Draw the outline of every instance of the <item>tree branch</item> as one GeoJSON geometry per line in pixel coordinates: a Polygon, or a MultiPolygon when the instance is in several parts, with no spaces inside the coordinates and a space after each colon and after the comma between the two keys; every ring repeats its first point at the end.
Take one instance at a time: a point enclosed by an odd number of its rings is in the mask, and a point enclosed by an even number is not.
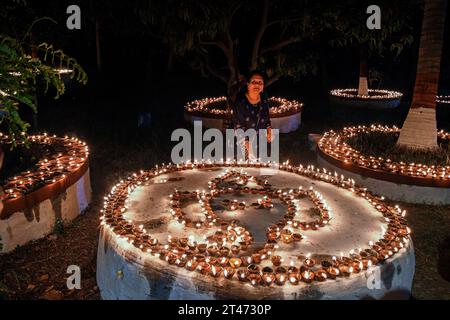
{"type": "Polygon", "coordinates": [[[274,20],[268,23],[266,27],[268,28],[269,27],[279,23],[286,23],[299,21],[303,20],[303,17],[299,16],[295,16],[297,17],[292,17],[288,18],[288,17],[280,19],[274,20]]]}
{"type": "Polygon", "coordinates": [[[223,81],[226,84],[228,84],[228,78],[222,73],[216,68],[218,67],[213,66],[210,61],[209,56],[203,52],[199,50],[199,54],[204,58],[204,61],[200,61],[202,64],[201,68],[206,67],[210,74],[211,74],[223,81]]]}
{"type": "Polygon", "coordinates": [[[257,66],[259,53],[260,45],[262,38],[267,27],[268,14],[269,4],[269,0],[265,0],[259,28],[259,29],[256,35],[252,52],[251,61],[251,70],[255,69],[257,66]]]}
{"type": "Polygon", "coordinates": [[[268,80],[268,81],[266,85],[266,87],[270,86],[272,84],[277,81],[281,78],[281,74],[277,74],[273,76],[268,80]]]}
{"type": "Polygon", "coordinates": [[[291,37],[289,38],[284,40],[280,42],[269,47],[265,48],[261,50],[261,55],[265,54],[269,52],[276,51],[281,49],[284,47],[297,42],[301,41],[301,37],[291,37]]]}
{"type": "Polygon", "coordinates": [[[212,45],[216,46],[222,50],[225,54],[226,55],[228,54],[229,48],[227,48],[225,44],[221,41],[205,41],[201,40],[200,36],[198,36],[198,40],[200,44],[205,45],[212,45]]]}

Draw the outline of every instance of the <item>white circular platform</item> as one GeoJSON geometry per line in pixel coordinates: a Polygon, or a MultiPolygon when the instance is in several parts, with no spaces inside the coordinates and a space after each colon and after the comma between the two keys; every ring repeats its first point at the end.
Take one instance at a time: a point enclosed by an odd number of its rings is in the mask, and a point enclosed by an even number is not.
{"type": "MultiPolygon", "coordinates": [[[[366,270],[322,282],[318,281],[307,283],[276,285],[256,285],[234,279],[217,278],[171,264],[137,247],[115,232],[109,225],[103,222],[100,232],[97,260],[97,281],[103,299],[357,299],[390,297],[395,298],[407,298],[411,290],[415,264],[413,247],[409,235],[405,240],[404,247],[384,261],[366,270]]],[[[305,191],[312,187],[322,195],[330,210],[331,221],[316,230],[303,230],[299,232],[307,238],[298,242],[282,243],[275,253],[284,259],[283,265],[301,267],[302,261],[297,258],[309,254],[318,261],[329,260],[343,252],[347,255],[352,250],[365,249],[383,237],[388,224],[382,214],[365,198],[329,182],[321,181],[302,175],[273,168],[241,168],[248,174],[268,181],[275,189],[286,189],[302,187],[305,191]]],[[[228,168],[214,167],[163,173],[129,189],[130,193],[123,217],[135,226],[141,225],[150,236],[162,243],[167,242],[168,236],[179,238],[191,236],[201,240],[206,231],[185,226],[174,220],[170,212],[170,195],[176,189],[180,191],[207,190],[209,181],[228,168]]],[[[265,244],[267,227],[279,221],[285,215],[286,207],[281,203],[274,202],[274,207],[270,209],[247,208],[243,210],[229,211],[219,204],[225,198],[252,203],[263,196],[249,193],[238,196],[224,195],[212,201],[212,207],[219,218],[229,220],[237,219],[253,236],[254,243],[245,251],[251,251],[265,244]]],[[[311,212],[315,205],[307,199],[299,199],[299,215],[302,220],[312,219],[311,212]]],[[[194,202],[183,208],[188,216],[198,216],[200,206],[194,202]]],[[[270,259],[261,261],[261,267],[273,265],[270,259]]],[[[107,201],[115,202],[111,195],[107,201]]]]}

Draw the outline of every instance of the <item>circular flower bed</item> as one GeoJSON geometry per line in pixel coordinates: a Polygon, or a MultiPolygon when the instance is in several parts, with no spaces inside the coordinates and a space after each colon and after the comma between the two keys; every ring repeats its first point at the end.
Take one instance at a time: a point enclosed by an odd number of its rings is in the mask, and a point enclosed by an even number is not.
{"type": "Polygon", "coordinates": [[[358,89],[351,88],[349,89],[335,89],[330,91],[330,96],[333,102],[346,105],[353,107],[376,109],[385,109],[396,108],[400,103],[402,93],[396,91],[377,89],[368,89],[369,95],[365,96],[361,95],[358,95],[358,89]]]}
{"type": "MultiPolygon", "coordinates": [[[[69,220],[82,211],[88,204],[90,197],[90,190],[88,170],[89,166],[88,161],[89,152],[87,144],[76,138],[50,136],[46,134],[29,136],[30,145],[36,145],[46,149],[48,153],[45,158],[39,160],[29,169],[6,179],[3,185],[4,195],[2,199],[4,207],[0,215],[0,231],[3,241],[12,240],[9,249],[25,243],[25,239],[20,240],[20,236],[10,237],[15,233],[25,232],[29,228],[28,235],[35,239],[50,231],[49,226],[43,221],[47,211],[53,211],[54,219],[69,220]],[[45,205],[40,207],[46,200],[51,201],[64,192],[66,198],[62,200],[61,208],[49,208],[45,205]],[[37,222],[36,231],[33,235],[32,227],[20,218],[17,212],[22,212],[28,222],[37,222]],[[7,224],[12,225],[15,220],[14,230],[8,232],[9,236],[2,235],[3,229],[7,224]],[[33,218],[33,210],[38,210],[39,216],[36,212],[33,218]]],[[[0,144],[7,149],[11,143],[10,137],[0,133],[0,144]]]]}
{"type": "MultiPolygon", "coordinates": [[[[227,97],[222,97],[206,98],[189,102],[185,107],[185,116],[189,121],[202,120],[206,127],[214,127],[219,129],[223,129],[223,120],[226,119],[231,118],[233,111],[227,108],[227,97]]],[[[301,114],[303,103],[293,100],[277,97],[271,97],[269,100],[269,111],[272,124],[272,128],[280,129],[280,132],[284,133],[296,130],[300,124],[301,118],[301,114]]]]}
{"type": "MultiPolygon", "coordinates": [[[[348,144],[348,140],[353,137],[374,132],[379,132],[391,134],[397,134],[401,131],[398,127],[375,126],[373,125],[369,127],[363,126],[345,128],[339,131],[332,131],[326,132],[318,144],[319,157],[323,159],[326,163],[344,171],[355,174],[361,177],[366,177],[398,184],[426,187],[432,188],[436,194],[436,198],[440,196],[435,188],[441,188],[443,192],[447,193],[450,186],[450,166],[430,165],[415,163],[395,162],[388,158],[370,156],[366,156],[359,151],[353,148],[348,144]]],[[[450,134],[443,131],[438,131],[438,138],[444,140],[450,140],[450,134]]],[[[419,191],[415,190],[410,197],[420,199],[420,196],[414,195],[419,191]]],[[[360,183],[367,185],[368,181],[361,179],[360,183]]]]}
{"type": "MultiPolygon", "coordinates": [[[[350,192],[353,197],[360,198],[377,211],[386,222],[380,238],[334,256],[321,253],[298,254],[298,244],[307,241],[304,234],[312,231],[320,233],[322,229],[336,228],[339,223],[333,224],[332,208],[321,193],[311,187],[307,188],[283,189],[274,188],[267,178],[248,174],[245,170],[271,168],[268,164],[252,163],[238,164],[234,162],[218,163],[202,162],[193,164],[168,165],[134,174],[115,185],[105,200],[101,220],[102,229],[99,244],[104,243],[104,247],[99,247],[98,266],[98,282],[106,298],[111,298],[109,285],[118,288],[106,279],[115,265],[123,263],[119,256],[125,257],[130,265],[135,261],[145,268],[175,268],[173,272],[191,273],[217,279],[221,285],[228,286],[220,281],[228,281],[237,285],[249,285],[271,289],[278,287],[349,278],[394,257],[404,248],[409,246],[409,230],[405,217],[406,212],[395,206],[384,203],[382,198],[372,195],[364,188],[357,187],[352,180],[334,175],[326,171],[307,167],[282,164],[275,166],[285,172],[339,187],[350,192]],[[171,219],[160,218],[160,223],[151,218],[152,214],[148,213],[151,224],[137,210],[138,219],[129,213],[131,199],[136,191],[140,193],[146,188],[167,183],[167,177],[178,173],[182,175],[193,170],[193,174],[199,170],[211,171],[225,170],[208,181],[208,190],[182,191],[176,188],[164,202],[168,204],[171,219]],[[238,219],[224,219],[216,214],[219,203],[229,213],[238,211],[242,215],[248,210],[269,210],[275,206],[285,205],[286,210],[281,219],[269,225],[265,232],[265,243],[256,242],[256,236],[238,219]],[[302,201],[308,201],[313,204],[312,210],[317,211],[316,218],[308,220],[301,219],[301,209],[304,205],[302,201]],[[194,204],[200,205],[200,213],[196,218],[190,218],[184,210],[194,204]],[[254,195],[263,197],[250,203],[235,199],[226,199],[227,194],[237,198],[254,195]],[[107,251],[112,248],[115,253],[110,257],[107,251]]],[[[126,266],[131,281],[135,281],[133,267],[126,266]]],[[[160,274],[157,281],[164,281],[164,276],[160,274]]],[[[183,178],[170,177],[172,182],[183,178]]],[[[134,289],[126,283],[127,290],[134,289]]],[[[147,273],[142,269],[139,274],[147,273]]]]}

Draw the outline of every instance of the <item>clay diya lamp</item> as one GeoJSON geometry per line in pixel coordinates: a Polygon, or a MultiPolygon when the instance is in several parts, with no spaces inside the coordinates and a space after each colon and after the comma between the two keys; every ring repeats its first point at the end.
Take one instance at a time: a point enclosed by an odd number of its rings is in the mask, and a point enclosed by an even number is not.
{"type": "Polygon", "coordinates": [[[231,247],[231,251],[233,255],[237,255],[240,252],[241,248],[239,245],[232,245],[231,247]]]}
{"type": "Polygon", "coordinates": [[[340,263],[338,268],[341,275],[345,277],[349,277],[350,275],[353,271],[353,267],[345,263],[340,263]]]}
{"type": "Polygon", "coordinates": [[[241,256],[242,264],[243,266],[247,266],[251,264],[252,262],[252,257],[248,256],[241,256]]]}
{"type": "Polygon", "coordinates": [[[327,269],[326,270],[329,278],[332,279],[336,279],[336,277],[340,276],[340,271],[338,267],[332,266],[327,269]]]}
{"type": "Polygon", "coordinates": [[[363,269],[366,269],[372,265],[369,255],[366,251],[361,251],[360,254],[361,261],[363,265],[363,269]]]}
{"type": "Polygon", "coordinates": [[[199,262],[198,266],[197,267],[197,271],[204,275],[208,275],[209,274],[211,270],[211,266],[208,263],[204,262],[199,262]]]}
{"type": "Polygon", "coordinates": [[[175,264],[176,266],[181,268],[185,267],[185,266],[187,262],[187,260],[181,257],[179,258],[177,258],[175,264]]]}
{"type": "Polygon", "coordinates": [[[301,280],[306,283],[310,283],[314,280],[315,276],[314,272],[311,269],[307,268],[301,268],[300,274],[302,279],[301,280]]]}
{"type": "Polygon", "coordinates": [[[226,257],[227,257],[230,251],[231,250],[227,247],[223,246],[219,248],[220,255],[226,257]]]}
{"type": "Polygon", "coordinates": [[[289,283],[291,283],[293,285],[297,285],[299,282],[301,277],[299,277],[299,274],[294,272],[290,272],[289,274],[288,272],[288,277],[289,283]]]}
{"type": "Polygon", "coordinates": [[[229,258],[229,263],[231,267],[236,269],[239,268],[242,264],[242,260],[239,258],[235,257],[230,259],[229,258]]]}
{"type": "Polygon", "coordinates": [[[260,267],[255,264],[251,264],[247,266],[247,269],[250,274],[259,274],[260,272],[260,267]]]}
{"type": "Polygon", "coordinates": [[[301,234],[297,233],[294,233],[292,236],[293,241],[297,241],[296,242],[300,241],[304,238],[301,234]]]}
{"type": "Polygon", "coordinates": [[[194,271],[197,268],[198,264],[195,260],[190,260],[186,263],[185,268],[190,271],[194,271]]]}
{"type": "Polygon", "coordinates": [[[239,281],[245,281],[243,282],[247,281],[248,275],[249,277],[249,271],[248,273],[247,269],[238,269],[237,274],[237,278],[238,276],[239,281]]]}
{"type": "Polygon", "coordinates": [[[199,263],[200,262],[204,262],[206,261],[206,257],[202,254],[195,254],[193,257],[193,259],[199,263]]]}
{"type": "Polygon", "coordinates": [[[268,267],[264,267],[262,270],[262,279],[265,283],[266,285],[270,285],[274,282],[275,278],[275,276],[273,272],[272,268],[268,267]]]}
{"type": "Polygon", "coordinates": [[[232,279],[233,275],[235,274],[235,270],[231,267],[225,267],[223,270],[224,277],[227,279],[232,279]]]}
{"type": "Polygon", "coordinates": [[[260,284],[261,280],[261,275],[259,274],[255,274],[257,273],[253,274],[251,274],[253,273],[249,274],[248,279],[250,283],[254,286],[258,286],[256,285],[260,284]]]}
{"type": "Polygon", "coordinates": [[[252,254],[251,259],[252,257],[252,262],[253,264],[257,264],[261,263],[262,259],[261,258],[261,254],[257,253],[253,253],[255,254],[252,254]]]}
{"type": "Polygon", "coordinates": [[[207,249],[207,244],[203,243],[202,243],[200,244],[199,244],[196,246],[197,248],[200,253],[205,253],[207,249]]]}
{"type": "Polygon", "coordinates": [[[222,257],[218,259],[217,262],[221,264],[224,267],[229,265],[229,259],[226,257],[222,257]]]}
{"type": "Polygon", "coordinates": [[[308,268],[312,268],[316,263],[314,259],[310,258],[310,255],[308,255],[306,259],[303,262],[304,266],[306,266],[308,268]]]}
{"type": "Polygon", "coordinates": [[[387,250],[380,250],[379,253],[378,258],[377,256],[378,261],[383,261],[388,259],[389,257],[389,251],[387,250]]]}
{"type": "Polygon", "coordinates": [[[178,241],[180,246],[183,248],[187,247],[189,242],[189,239],[187,238],[180,238],[178,241]]]}
{"type": "Polygon", "coordinates": [[[280,235],[281,241],[287,244],[292,242],[293,240],[292,232],[291,231],[287,229],[283,229],[280,233],[280,235]]]}
{"type": "Polygon", "coordinates": [[[358,259],[354,259],[351,265],[353,269],[354,274],[355,273],[358,273],[362,271],[364,268],[362,261],[358,259]]]}
{"type": "Polygon", "coordinates": [[[210,275],[216,278],[219,277],[222,272],[222,268],[219,266],[212,265],[210,268],[210,275]]]}
{"type": "Polygon", "coordinates": [[[267,232],[267,237],[269,241],[276,241],[278,239],[279,235],[278,236],[277,232],[269,232],[268,234],[267,232]]]}
{"type": "Polygon", "coordinates": [[[275,271],[275,283],[278,285],[284,285],[287,279],[287,272],[285,268],[283,267],[278,267],[275,271]]]}
{"type": "Polygon", "coordinates": [[[302,228],[300,229],[304,231],[309,230],[310,227],[308,226],[310,225],[304,222],[300,222],[299,225],[300,228],[302,228]]]}
{"type": "Polygon", "coordinates": [[[171,265],[172,265],[176,264],[178,257],[174,254],[168,254],[167,256],[166,254],[166,258],[165,260],[171,265]]]}
{"type": "Polygon", "coordinates": [[[244,210],[246,206],[245,202],[241,202],[239,203],[238,204],[238,209],[243,210],[244,210]]]}
{"type": "Polygon", "coordinates": [[[324,269],[319,269],[314,272],[315,276],[315,278],[317,281],[321,281],[321,282],[326,280],[328,278],[327,273],[328,272],[324,269]]]}
{"type": "Polygon", "coordinates": [[[271,258],[272,264],[277,267],[280,266],[283,261],[282,257],[278,255],[273,255],[271,258]]]}

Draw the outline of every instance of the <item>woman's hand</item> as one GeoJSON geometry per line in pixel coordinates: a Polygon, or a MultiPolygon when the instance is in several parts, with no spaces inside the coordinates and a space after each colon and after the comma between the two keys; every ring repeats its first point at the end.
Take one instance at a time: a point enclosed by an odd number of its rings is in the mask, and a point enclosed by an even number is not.
{"type": "Polygon", "coordinates": [[[249,140],[245,140],[245,144],[244,142],[246,153],[247,151],[247,155],[250,154],[250,142],[249,140]]]}

